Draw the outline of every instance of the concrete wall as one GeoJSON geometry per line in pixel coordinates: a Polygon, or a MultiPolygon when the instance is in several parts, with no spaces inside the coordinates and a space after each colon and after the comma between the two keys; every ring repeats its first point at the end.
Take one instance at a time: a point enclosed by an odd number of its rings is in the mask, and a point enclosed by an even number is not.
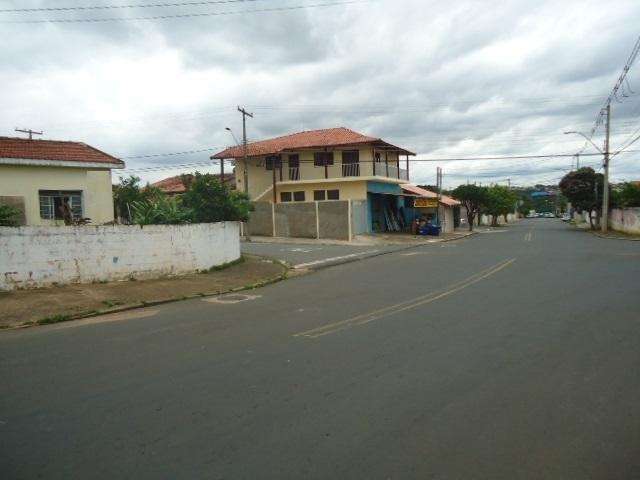
{"type": "Polygon", "coordinates": [[[611,229],[622,232],[633,234],[640,234],[640,208],[613,209],[610,214],[610,225],[611,229]]]}
{"type": "Polygon", "coordinates": [[[273,205],[268,202],[255,202],[256,209],[251,214],[249,225],[249,235],[273,236],[275,226],[275,236],[280,237],[305,238],[319,238],[348,240],[353,233],[350,227],[349,206],[350,200],[344,201],[329,201],[280,203],[273,205]]]}
{"type": "Polygon", "coordinates": [[[319,222],[319,237],[344,240],[350,240],[350,230],[349,201],[328,201],[326,202],[317,202],[318,206],[319,222]]]}
{"type": "Polygon", "coordinates": [[[34,166],[0,165],[0,196],[16,196],[23,197],[24,201],[26,221],[27,225],[50,225],[63,224],[62,221],[40,219],[39,190],[82,190],[83,216],[91,218],[94,225],[113,221],[114,217],[111,178],[111,170],[91,170],[79,168],[34,166]]]}
{"type": "Polygon", "coordinates": [[[247,224],[248,235],[269,236],[273,236],[273,230],[272,203],[267,202],[255,202],[253,203],[255,210],[250,213],[249,220],[247,224]]]}
{"type": "Polygon", "coordinates": [[[281,203],[275,205],[275,235],[279,237],[318,238],[316,215],[316,203],[326,203],[324,202],[298,202],[294,203],[281,203]]]}
{"type": "Polygon", "coordinates": [[[222,222],[209,224],[179,225],[127,226],[29,227],[0,227],[0,290],[41,287],[54,284],[85,283],[133,278],[149,278],[186,273],[207,269],[240,258],[239,227],[237,222],[222,222]]]}

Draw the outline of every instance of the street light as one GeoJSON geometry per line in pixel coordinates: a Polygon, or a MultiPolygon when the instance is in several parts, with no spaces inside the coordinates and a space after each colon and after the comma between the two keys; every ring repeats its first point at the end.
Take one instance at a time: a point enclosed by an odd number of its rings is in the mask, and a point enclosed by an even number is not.
{"type": "Polygon", "coordinates": [[[604,155],[604,151],[597,146],[593,141],[584,134],[582,132],[574,131],[566,131],[568,132],[563,132],[565,135],[570,134],[577,134],[582,136],[583,137],[595,147],[598,151],[604,155]]]}
{"type": "Polygon", "coordinates": [[[234,140],[236,144],[236,146],[240,146],[240,142],[238,141],[231,128],[227,127],[225,127],[225,130],[229,131],[234,140]]]}

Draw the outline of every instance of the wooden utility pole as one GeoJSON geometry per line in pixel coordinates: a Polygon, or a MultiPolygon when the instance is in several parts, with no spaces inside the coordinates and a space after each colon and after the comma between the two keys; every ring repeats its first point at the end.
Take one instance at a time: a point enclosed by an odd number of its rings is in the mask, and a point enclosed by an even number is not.
{"type": "Polygon", "coordinates": [[[608,221],[609,199],[609,169],[610,147],[610,131],[611,109],[611,104],[609,103],[606,108],[606,130],[604,156],[604,171],[603,192],[602,215],[602,220],[601,229],[603,233],[608,233],[608,221]]]}
{"type": "Polygon", "coordinates": [[[33,135],[43,135],[43,133],[41,130],[40,132],[32,130],[33,129],[20,129],[16,128],[14,129],[16,132],[25,133],[29,135],[29,140],[33,140],[33,135]]]}
{"type": "Polygon", "coordinates": [[[246,111],[245,109],[238,106],[237,109],[242,115],[243,119],[243,149],[244,179],[244,190],[247,195],[249,195],[248,188],[248,176],[247,153],[247,146],[246,123],[246,116],[253,118],[253,114],[246,111]]]}

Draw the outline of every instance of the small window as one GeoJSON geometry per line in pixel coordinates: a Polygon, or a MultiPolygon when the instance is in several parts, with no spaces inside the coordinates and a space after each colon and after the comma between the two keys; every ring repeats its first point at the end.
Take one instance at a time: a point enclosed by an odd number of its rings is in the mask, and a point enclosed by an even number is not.
{"type": "Polygon", "coordinates": [[[281,192],[280,194],[280,198],[281,202],[291,202],[292,200],[292,193],[290,192],[281,192]]]}
{"type": "Polygon", "coordinates": [[[314,190],[314,200],[317,201],[322,201],[326,199],[326,191],[324,190],[314,190]]]}
{"type": "Polygon", "coordinates": [[[334,163],[334,157],[333,152],[314,152],[314,166],[318,166],[333,165],[334,163]]]}
{"type": "Polygon", "coordinates": [[[265,159],[265,166],[266,170],[274,170],[274,164],[276,169],[282,168],[281,167],[281,157],[279,156],[267,156],[265,159]]]}
{"type": "Polygon", "coordinates": [[[305,200],[305,192],[303,191],[297,191],[293,193],[293,197],[294,201],[299,202],[304,202],[305,200]]]}
{"type": "Polygon", "coordinates": [[[83,214],[82,191],[61,191],[41,190],[39,193],[40,213],[41,219],[60,220],[64,220],[64,210],[63,205],[67,201],[71,211],[71,216],[75,219],[82,218],[83,214]]]}
{"type": "Polygon", "coordinates": [[[328,190],[327,193],[327,199],[330,200],[339,200],[339,190],[335,189],[337,190],[328,190]]]}

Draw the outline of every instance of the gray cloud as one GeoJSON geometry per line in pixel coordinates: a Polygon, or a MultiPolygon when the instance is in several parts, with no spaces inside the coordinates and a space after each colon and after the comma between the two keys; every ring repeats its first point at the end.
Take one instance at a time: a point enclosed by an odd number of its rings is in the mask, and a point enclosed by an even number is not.
{"type": "MultiPolygon", "coordinates": [[[[486,1],[460,0],[451,2],[378,0],[360,4],[270,13],[203,17],[168,21],[16,25],[0,24],[6,39],[0,52],[0,100],[3,106],[0,134],[10,134],[16,125],[45,129],[49,138],[78,139],[122,156],[222,147],[234,142],[224,128],[229,125],[240,136],[240,118],[234,106],[246,105],[257,114],[248,124],[251,140],[303,130],[341,125],[389,140],[419,153],[421,158],[574,152],[583,146],[579,137],[562,135],[563,130],[588,131],[602,102],[610,90],[639,32],[640,8],[636,1],[618,0],[605,10],[598,1],[486,1]]],[[[532,162],[512,161],[443,164],[448,185],[474,177],[486,182],[512,177],[521,183],[556,178],[571,164],[570,158],[532,162]]],[[[0,14],[0,21],[22,18],[52,18],[125,17],[252,9],[305,3],[291,0],[273,0],[244,5],[20,14],[0,14]]],[[[614,105],[614,145],[622,145],[640,125],[640,95],[614,105]]],[[[129,160],[130,168],[207,161],[207,154],[129,160]]],[[[619,156],[613,178],[640,177],[634,155],[619,156]]],[[[433,184],[436,163],[412,166],[415,180],[433,184]]],[[[48,6],[51,2],[15,0],[3,3],[3,8],[48,6]]],[[[640,94],[640,65],[629,72],[632,89],[640,94]]],[[[87,5],[112,4],[117,0],[85,0],[87,5]]],[[[159,172],[144,177],[157,178],[174,172],[159,172]]]]}

